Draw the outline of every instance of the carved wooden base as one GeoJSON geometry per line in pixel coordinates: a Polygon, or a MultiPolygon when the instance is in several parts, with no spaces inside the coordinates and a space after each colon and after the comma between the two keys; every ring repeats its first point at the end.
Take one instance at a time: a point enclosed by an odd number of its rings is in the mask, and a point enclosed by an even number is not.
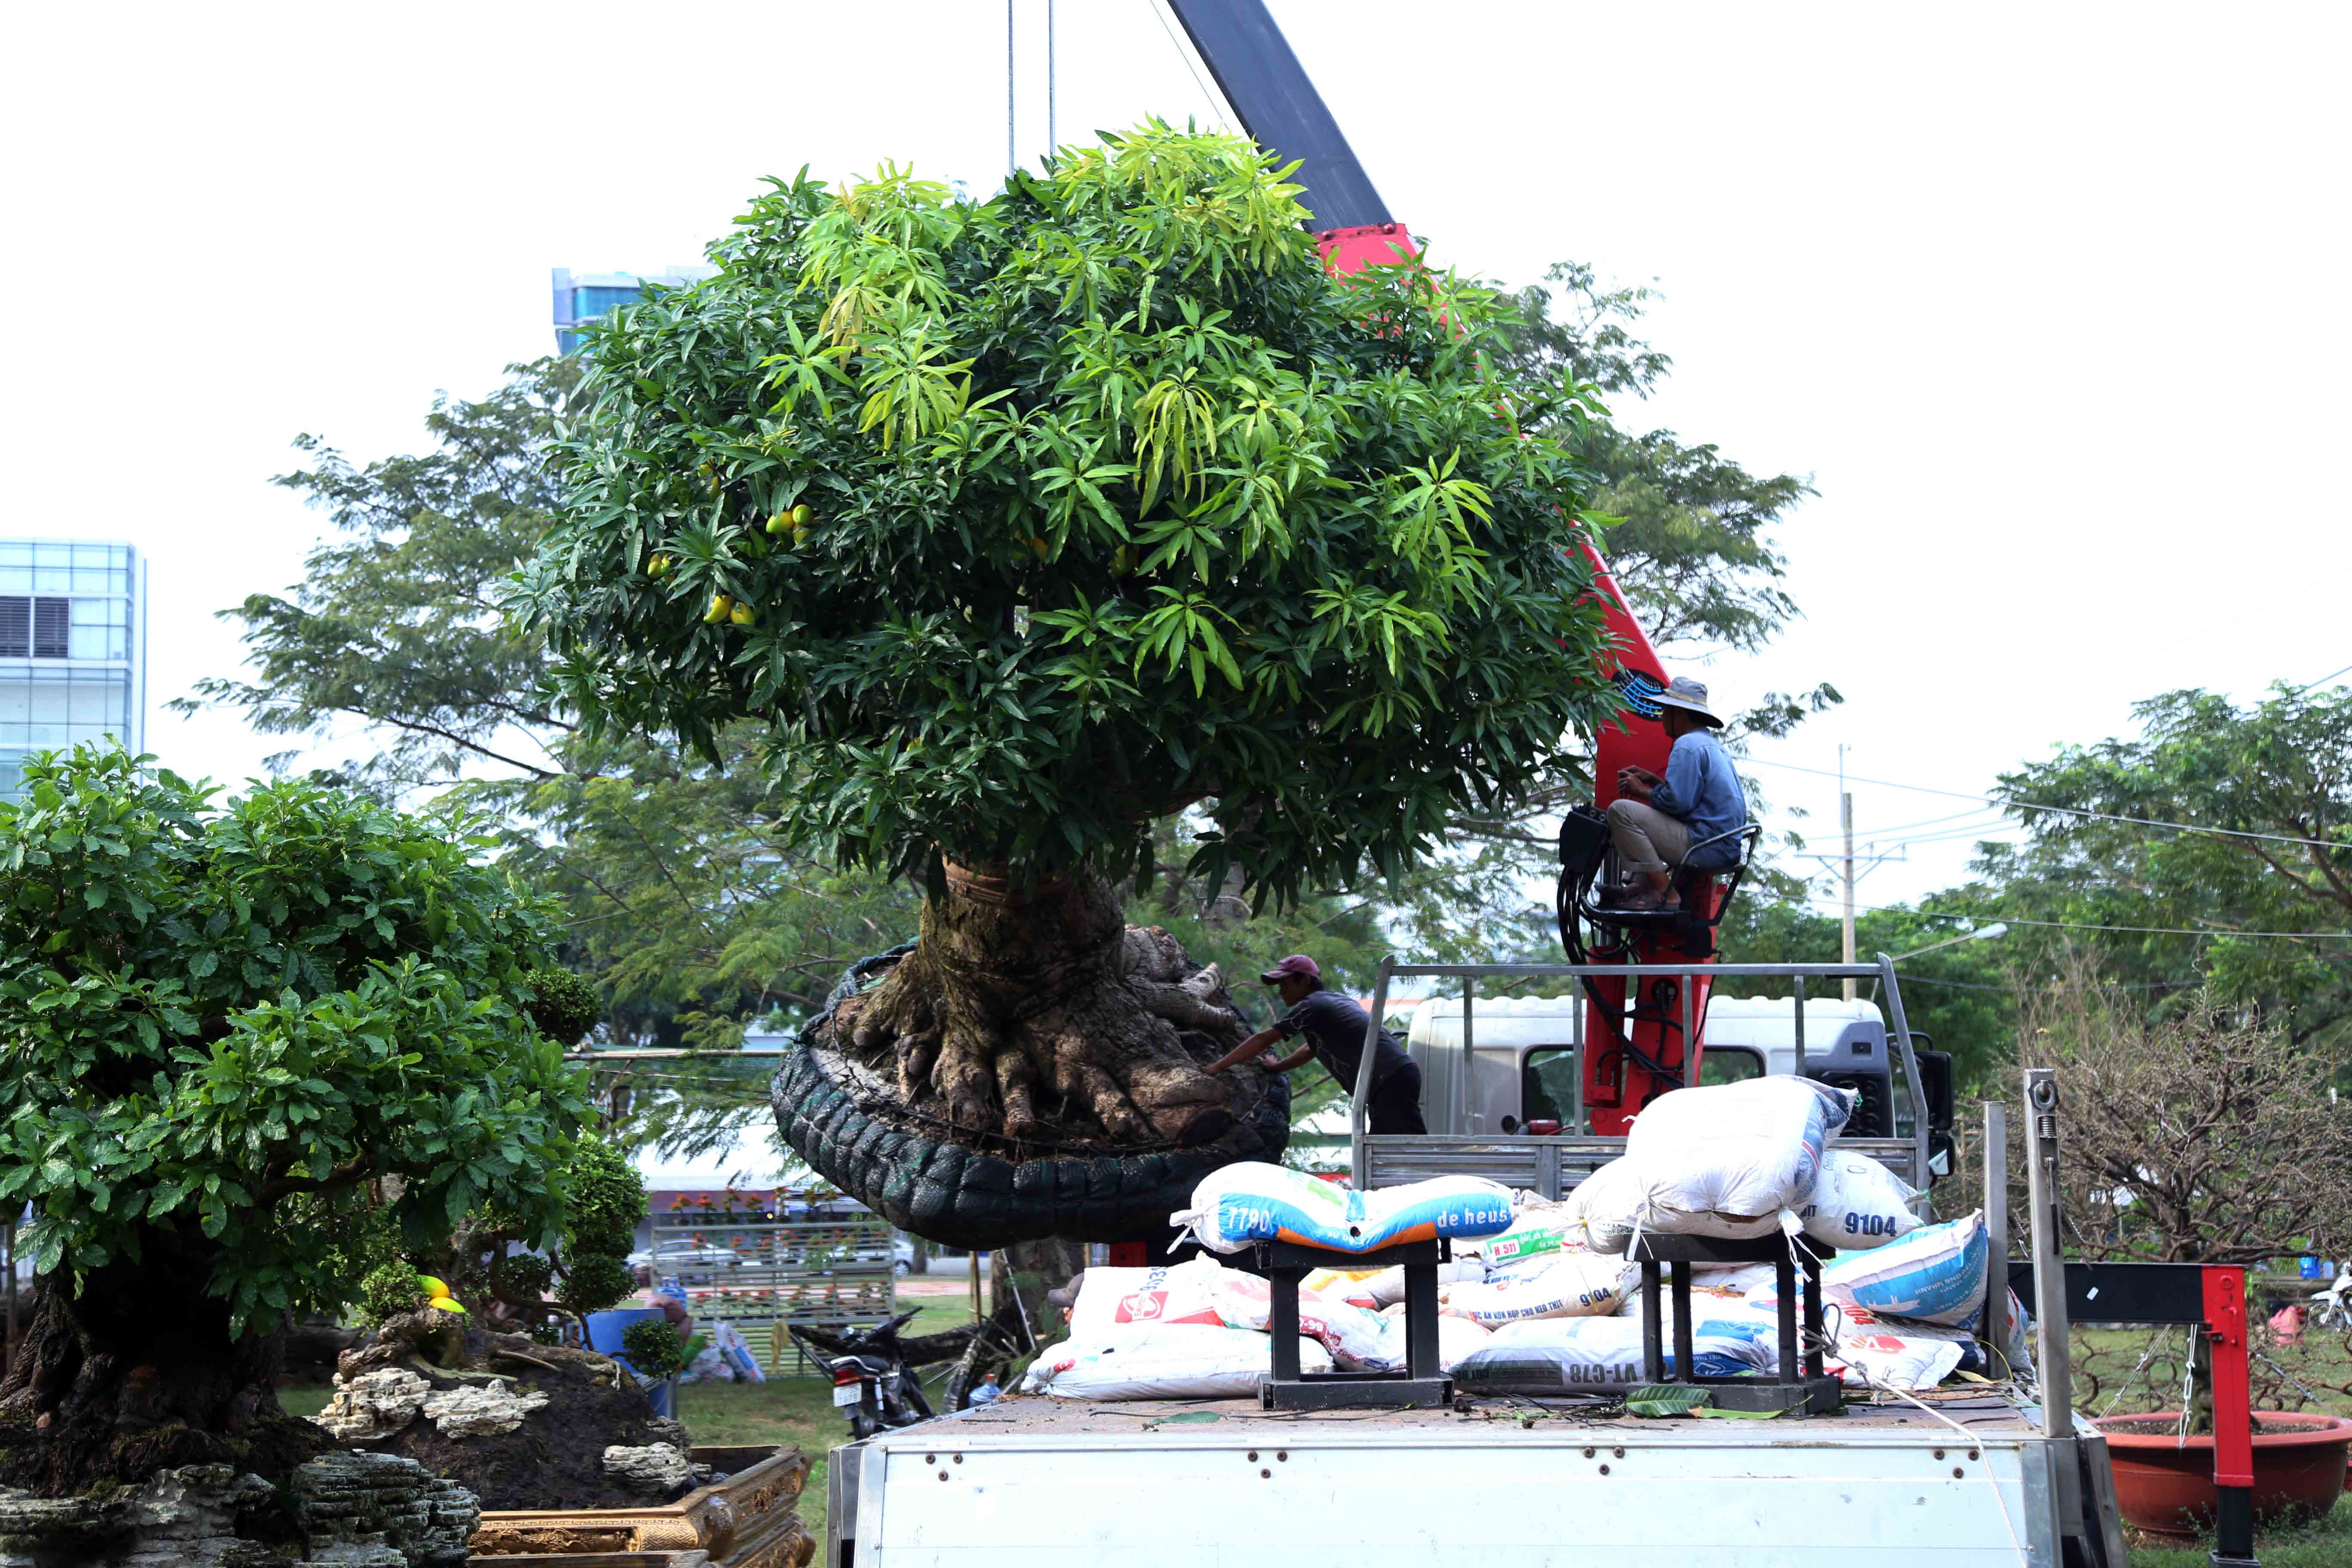
{"type": "Polygon", "coordinates": [[[667,1568],[689,1553],[699,1553],[711,1568],[805,1568],[817,1544],[793,1510],[809,1474],[809,1463],[798,1449],[699,1447],[692,1452],[697,1460],[732,1473],[668,1505],[633,1509],[583,1510],[499,1510],[485,1512],[470,1542],[472,1568],[667,1568]]]}

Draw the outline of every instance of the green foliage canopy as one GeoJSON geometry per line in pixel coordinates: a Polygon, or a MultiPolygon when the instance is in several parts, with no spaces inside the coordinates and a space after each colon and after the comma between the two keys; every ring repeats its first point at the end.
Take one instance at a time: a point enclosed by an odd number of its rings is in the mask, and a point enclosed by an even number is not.
{"type": "Polygon", "coordinates": [[[775,183],[713,252],[718,277],[614,312],[593,336],[567,514],[526,574],[517,602],[551,637],[566,700],[596,723],[676,731],[705,749],[737,718],[766,724],[788,838],[898,870],[923,865],[934,846],[976,862],[1133,864],[1153,819],[1203,801],[1214,822],[1202,868],[1236,861],[1276,898],[1411,864],[1459,807],[1510,801],[1553,769],[1569,738],[1614,711],[1595,670],[1603,636],[1577,542],[1589,476],[1538,425],[1585,410],[1576,389],[1497,368],[1514,308],[1496,294],[1401,265],[1334,280],[1319,266],[1290,187],[1246,142],[1155,125],[1082,149],[978,204],[897,171],[833,194],[812,179],[775,183]],[[814,512],[801,531],[769,521],[799,503],[814,512]]]}
{"type": "Polygon", "coordinates": [[[2021,846],[1984,845],[1978,868],[2000,886],[2003,914],[2137,930],[2100,933],[2101,972],[2113,983],[2186,996],[2204,982],[2227,1001],[2261,1005],[2297,1040],[2336,1034],[2352,1007],[2352,942],[2338,934],[2352,929],[2352,689],[2308,690],[2283,686],[2246,708],[2201,689],[2168,692],[2136,705],[2140,737],[2070,746],[2001,778],[1999,795],[2027,832],[2021,846]],[[2230,833],[2177,832],[2149,823],[2190,824],[2230,833]]]}
{"type": "Polygon", "coordinates": [[[443,830],[342,793],[283,782],[214,809],[209,792],[166,773],[148,776],[123,752],[85,747],[28,763],[25,801],[0,807],[0,1198],[35,1206],[26,1240],[39,1270],[86,1270],[140,1252],[162,1232],[217,1251],[213,1289],[238,1318],[340,1306],[358,1289],[365,1250],[341,1245],[363,1230],[378,1178],[400,1177],[391,1216],[413,1244],[445,1237],[474,1206],[495,1205],[551,1238],[562,1211],[571,1131],[588,1113],[557,1046],[530,1024],[530,973],[547,963],[551,930],[539,905],[443,830]]]}

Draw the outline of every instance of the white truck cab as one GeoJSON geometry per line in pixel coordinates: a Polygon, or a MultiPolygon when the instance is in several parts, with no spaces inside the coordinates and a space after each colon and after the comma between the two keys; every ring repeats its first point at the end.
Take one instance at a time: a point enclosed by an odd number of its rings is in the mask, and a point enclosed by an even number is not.
{"type": "MultiPolygon", "coordinates": [[[[1470,1051],[1463,1051],[1463,1000],[1457,996],[1423,1001],[1412,1013],[1405,1048],[1423,1071],[1424,1119],[1432,1132],[1469,1135],[1517,1132],[1530,1122],[1553,1121],[1570,1134],[1586,1131],[1579,1100],[1585,1009],[1580,994],[1552,996],[1475,998],[1472,1005],[1470,1051]]],[[[1872,1136],[1907,1138],[1912,1132],[1910,1098],[1893,1069],[1886,1020],[1874,1001],[1807,998],[1801,1032],[1792,997],[1717,997],[1703,1014],[1701,1085],[1801,1072],[1863,1093],[1858,1113],[1872,1136]]]]}

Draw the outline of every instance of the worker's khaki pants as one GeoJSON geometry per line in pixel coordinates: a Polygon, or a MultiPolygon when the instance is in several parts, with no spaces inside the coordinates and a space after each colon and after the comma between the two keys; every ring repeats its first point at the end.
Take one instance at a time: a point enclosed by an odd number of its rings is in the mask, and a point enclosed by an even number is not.
{"type": "Polygon", "coordinates": [[[1644,802],[1622,797],[1612,802],[1607,809],[1612,841],[1622,869],[1631,874],[1663,873],[1670,864],[1679,864],[1690,847],[1691,837],[1687,824],[1644,802]]]}

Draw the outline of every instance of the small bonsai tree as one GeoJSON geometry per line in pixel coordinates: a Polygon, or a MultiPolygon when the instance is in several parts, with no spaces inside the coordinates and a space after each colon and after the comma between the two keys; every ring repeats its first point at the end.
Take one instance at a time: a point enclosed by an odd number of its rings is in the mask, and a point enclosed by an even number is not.
{"type": "Polygon", "coordinates": [[[471,1211],[493,1208],[538,1242],[555,1242],[563,1219],[575,1131],[591,1114],[561,1050],[530,1016],[555,933],[542,909],[498,870],[476,862],[464,834],[303,782],[270,784],[216,807],[212,793],[121,753],[88,748],[30,762],[21,805],[0,805],[0,1202],[34,1206],[25,1242],[37,1270],[28,1336],[0,1387],[0,1482],[56,1497],[189,1463],[223,1463],[276,1477],[328,1444],[320,1428],[282,1414],[272,1389],[273,1334],[286,1311],[336,1310],[365,1291],[373,1310],[394,1308],[398,1288],[358,1238],[377,1215],[411,1251],[427,1250],[471,1211]]]}

